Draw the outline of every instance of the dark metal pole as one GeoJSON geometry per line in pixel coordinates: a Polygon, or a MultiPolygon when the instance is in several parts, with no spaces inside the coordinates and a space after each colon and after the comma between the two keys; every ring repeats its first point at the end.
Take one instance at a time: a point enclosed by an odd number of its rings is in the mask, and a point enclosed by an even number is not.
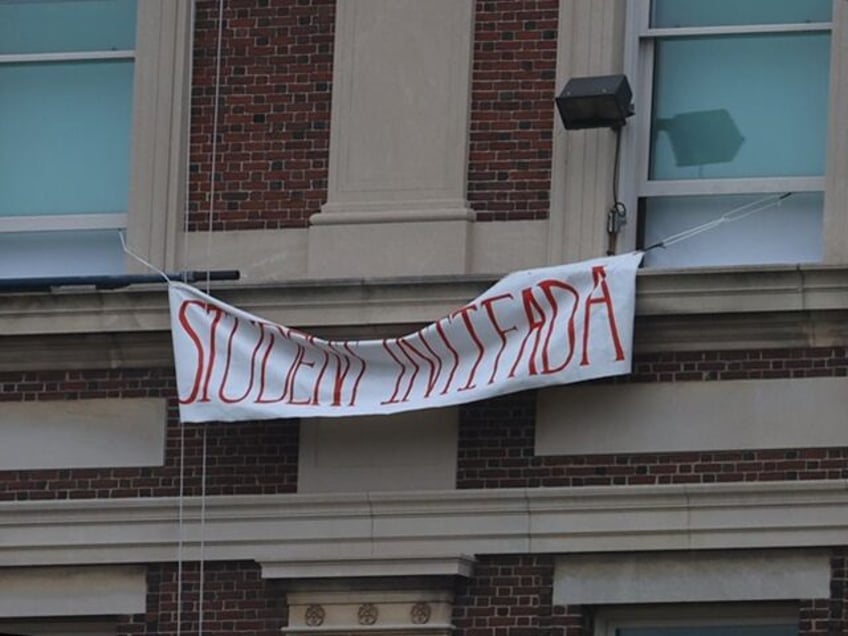
{"type": "MultiPolygon", "coordinates": [[[[43,277],[0,279],[0,293],[35,292],[44,292],[63,287],[93,287],[100,290],[110,290],[122,288],[137,284],[164,283],[162,276],[155,274],[129,274],[127,275],[104,275],[43,277]]],[[[176,281],[195,283],[207,281],[238,280],[240,276],[240,270],[228,270],[196,271],[166,273],[169,279],[176,281]]]]}

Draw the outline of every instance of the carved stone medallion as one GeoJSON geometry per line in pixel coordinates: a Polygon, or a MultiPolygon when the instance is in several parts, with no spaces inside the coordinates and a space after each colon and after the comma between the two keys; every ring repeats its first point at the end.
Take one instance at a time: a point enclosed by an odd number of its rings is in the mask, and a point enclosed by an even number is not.
{"type": "Polygon", "coordinates": [[[307,607],[305,611],[304,618],[305,624],[314,628],[323,624],[325,619],[326,614],[324,609],[321,605],[313,604],[307,607]]]}
{"type": "Polygon", "coordinates": [[[377,606],[371,603],[365,603],[360,606],[357,615],[359,624],[364,625],[374,625],[377,621],[379,612],[377,606]]]}
{"type": "Polygon", "coordinates": [[[410,611],[410,616],[412,624],[424,624],[428,623],[431,617],[431,608],[429,604],[425,602],[417,602],[412,607],[410,611]]]}

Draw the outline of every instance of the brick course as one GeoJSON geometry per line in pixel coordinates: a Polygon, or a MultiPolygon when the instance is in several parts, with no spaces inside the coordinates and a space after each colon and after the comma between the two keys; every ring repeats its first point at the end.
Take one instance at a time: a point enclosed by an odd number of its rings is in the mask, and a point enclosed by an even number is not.
{"type": "MultiPolygon", "coordinates": [[[[458,583],[454,602],[453,621],[458,636],[592,636],[594,629],[593,621],[595,608],[588,606],[570,605],[566,606],[552,605],[555,556],[549,555],[515,555],[479,556],[471,577],[458,583]]],[[[831,561],[831,597],[827,599],[800,599],[798,636],[844,636],[848,631],[846,620],[846,607],[848,603],[848,549],[841,547],[833,550],[831,561]]]]}
{"type": "MultiPolygon", "coordinates": [[[[208,562],[204,564],[203,585],[203,634],[208,636],[236,634],[247,634],[259,636],[279,636],[280,629],[288,623],[288,614],[281,582],[262,579],[259,565],[253,562],[208,562]]],[[[143,614],[119,617],[117,636],[146,635],[165,635],[177,633],[177,564],[170,563],[147,565],[147,612],[143,614]]],[[[183,586],[182,597],[181,634],[198,634],[200,585],[199,563],[183,563],[182,582],[183,586]]]]}
{"type": "MultiPolygon", "coordinates": [[[[335,0],[289,0],[271,3],[231,0],[225,4],[222,43],[215,195],[212,214],[212,230],[273,229],[304,226],[327,198],[335,0]]],[[[469,143],[468,197],[480,220],[546,219],[549,205],[558,18],[558,0],[478,0],[476,5],[469,143]]],[[[213,0],[200,0],[196,12],[190,144],[190,178],[189,231],[209,229],[209,205],[218,33],[218,3],[213,0]]]]}
{"type": "Polygon", "coordinates": [[[558,0],[477,0],[476,8],[472,77],[468,179],[468,198],[479,220],[515,220],[547,218],[550,192],[558,17],[558,0]]]}
{"type": "MultiPolygon", "coordinates": [[[[594,485],[617,485],[770,481],[848,478],[848,448],[809,448],[741,451],[555,456],[538,457],[534,455],[535,414],[536,396],[533,391],[462,406],[461,410],[458,457],[457,488],[576,487],[594,485]]],[[[691,353],[687,352],[639,355],[634,362],[634,374],[603,382],[668,382],[845,376],[848,371],[848,352],[844,347],[826,348],[691,353]]]]}
{"type": "Polygon", "coordinates": [[[207,495],[294,493],[297,486],[298,422],[279,420],[241,423],[179,424],[173,369],[135,370],[121,370],[0,373],[0,401],[61,400],[150,397],[168,399],[165,465],[154,467],[0,471],[0,500],[73,499],[176,496],[179,492],[181,434],[184,435],[184,493],[189,496],[201,494],[203,431],[207,436],[206,491],[207,495]]]}
{"type": "MultiPolygon", "coordinates": [[[[305,227],[308,219],[326,201],[335,9],[335,0],[280,0],[273,2],[249,0],[229,0],[225,3],[222,46],[216,169],[216,190],[212,220],[213,230],[276,229],[286,227],[305,227]]],[[[190,150],[190,197],[189,230],[200,231],[208,228],[218,30],[218,1],[199,0],[196,7],[190,150]]]]}
{"type": "MultiPolygon", "coordinates": [[[[553,557],[542,555],[522,555],[518,556],[482,556],[477,559],[472,576],[458,583],[454,602],[453,619],[457,636],[545,636],[549,633],[566,636],[565,631],[553,629],[552,598],[554,563],[553,557]]],[[[567,636],[578,636],[570,632],[567,636]]]]}

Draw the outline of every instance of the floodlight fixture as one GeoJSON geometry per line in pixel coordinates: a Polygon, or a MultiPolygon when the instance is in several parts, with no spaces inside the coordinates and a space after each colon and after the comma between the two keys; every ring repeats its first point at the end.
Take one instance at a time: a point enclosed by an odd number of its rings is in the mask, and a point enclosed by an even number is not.
{"type": "Polygon", "coordinates": [[[561,118],[566,129],[572,130],[606,128],[619,129],[625,125],[627,118],[634,114],[632,102],[632,91],[625,75],[608,75],[600,76],[572,78],[566,84],[563,90],[555,100],[561,118]]]}

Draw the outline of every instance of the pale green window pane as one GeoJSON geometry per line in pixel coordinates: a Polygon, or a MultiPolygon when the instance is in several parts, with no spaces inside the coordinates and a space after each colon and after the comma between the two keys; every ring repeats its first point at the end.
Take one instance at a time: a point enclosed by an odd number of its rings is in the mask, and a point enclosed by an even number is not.
{"type": "Polygon", "coordinates": [[[830,35],[825,33],[807,33],[661,39],[657,41],[649,178],[658,180],[679,179],[790,176],[815,176],[824,175],[830,46],[830,35]]]}
{"type": "MultiPolygon", "coordinates": [[[[786,264],[822,261],[823,251],[823,194],[819,192],[794,193],[777,205],[752,214],[735,222],[722,225],[665,248],[658,248],[647,251],[644,258],[644,266],[650,268],[666,268],[735,265],[786,264]]],[[[747,195],[658,197],[645,200],[643,247],[649,247],[671,236],[714,220],[744,205],[764,199],[765,194],[747,195]]]]}
{"type": "Polygon", "coordinates": [[[135,46],[136,0],[0,0],[0,54],[121,50],[133,50],[135,46]]]}
{"type": "Polygon", "coordinates": [[[798,630],[797,625],[768,626],[741,626],[716,626],[694,627],[658,627],[617,629],[617,636],[797,636],[798,630]]]}
{"type": "Polygon", "coordinates": [[[743,25],[823,22],[830,22],[832,13],[832,0],[653,0],[651,11],[651,26],[659,28],[743,25]]]}
{"type": "Polygon", "coordinates": [[[133,70],[133,61],[74,62],[0,65],[0,216],[126,212],[128,199],[133,70]]]}
{"type": "Polygon", "coordinates": [[[8,278],[118,274],[124,273],[124,255],[117,230],[99,231],[75,231],[8,233],[0,233],[0,277],[8,278]]]}

